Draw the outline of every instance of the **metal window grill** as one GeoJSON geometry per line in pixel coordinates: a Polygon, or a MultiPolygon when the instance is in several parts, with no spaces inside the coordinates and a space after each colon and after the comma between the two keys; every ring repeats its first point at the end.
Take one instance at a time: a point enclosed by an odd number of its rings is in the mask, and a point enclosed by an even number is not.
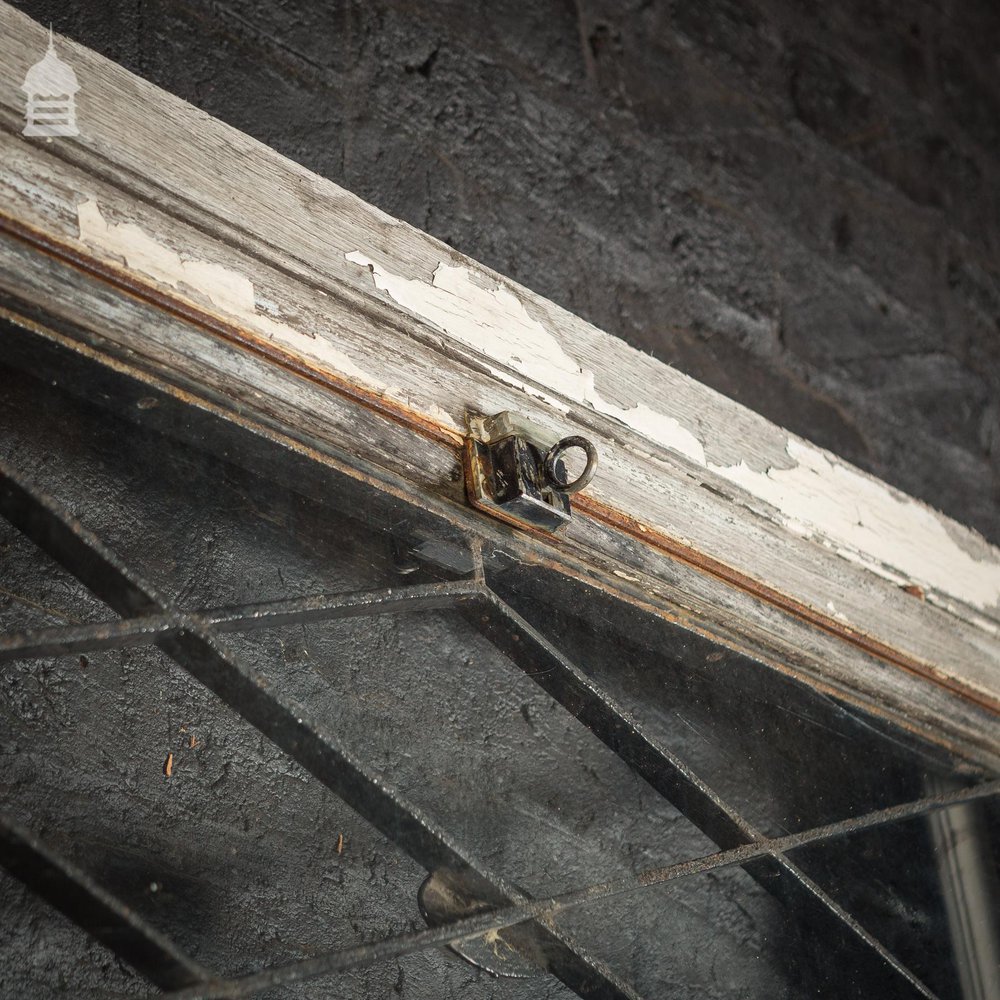
{"type": "Polygon", "coordinates": [[[430,873],[460,885],[469,896],[446,923],[228,979],[204,968],[126,904],[11,818],[0,819],[0,861],[12,873],[158,987],[174,997],[240,997],[448,944],[466,952],[485,936],[501,934],[513,965],[529,962],[555,976],[583,998],[636,998],[640,992],[559,925],[559,914],[724,867],[739,866],[799,918],[832,940],[847,941],[885,974],[897,995],[932,997],[936,994],[789,855],[796,849],[1000,795],[1000,782],[986,780],[778,836],[768,835],[724,798],[505,598],[495,587],[478,538],[468,540],[469,571],[455,579],[357,592],[281,599],[184,611],[55,500],[46,495],[7,462],[0,463],[0,513],[121,617],[117,620],[8,634],[0,638],[0,662],[155,645],[430,873]],[[223,633],[249,633],[282,625],[384,615],[427,609],[456,609],[509,660],[717,845],[716,852],[534,899],[474,856],[458,831],[445,828],[410,801],[379,772],[223,643],[223,633]]]}

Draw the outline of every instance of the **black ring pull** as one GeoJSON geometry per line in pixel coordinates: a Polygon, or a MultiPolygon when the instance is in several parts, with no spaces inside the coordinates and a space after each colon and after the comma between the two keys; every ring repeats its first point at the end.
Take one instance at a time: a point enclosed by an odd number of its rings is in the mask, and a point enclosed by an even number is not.
{"type": "Polygon", "coordinates": [[[596,470],[598,455],[595,446],[583,436],[570,436],[560,440],[548,450],[543,459],[542,469],[547,487],[568,494],[579,491],[589,484],[596,470]],[[562,453],[572,448],[580,448],[586,453],[587,461],[584,469],[575,480],[564,483],[556,476],[555,463],[562,453]]]}

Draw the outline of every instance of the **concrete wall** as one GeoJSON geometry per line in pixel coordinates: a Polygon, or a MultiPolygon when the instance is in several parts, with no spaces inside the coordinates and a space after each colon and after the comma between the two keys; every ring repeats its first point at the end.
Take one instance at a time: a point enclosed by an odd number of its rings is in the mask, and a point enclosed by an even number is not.
{"type": "Polygon", "coordinates": [[[375,203],[792,429],[1000,540],[1000,8],[987,0],[793,2],[786,0],[614,3],[604,0],[358,2],[327,4],[230,0],[224,3],[26,0],[21,8],[375,203]]]}

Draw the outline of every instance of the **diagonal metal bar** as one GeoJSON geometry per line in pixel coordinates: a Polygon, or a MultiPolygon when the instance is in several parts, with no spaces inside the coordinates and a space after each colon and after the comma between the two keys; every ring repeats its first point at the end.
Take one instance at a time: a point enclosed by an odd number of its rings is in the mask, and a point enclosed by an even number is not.
{"type": "Polygon", "coordinates": [[[0,813],[0,864],[32,890],[110,949],[157,986],[173,990],[213,980],[211,974],[177,948],[175,944],[148,924],[123,902],[96,883],[90,876],[51,850],[33,833],[0,813]]]}
{"type": "MultiPolygon", "coordinates": [[[[482,589],[474,583],[457,581],[327,595],[319,595],[206,609],[190,613],[216,632],[238,632],[316,621],[450,607],[463,599],[479,595],[482,589]]],[[[171,615],[159,614],[82,625],[60,626],[0,636],[0,664],[17,659],[43,657],[151,644],[178,631],[176,620],[171,615]]]]}
{"type": "MultiPolygon", "coordinates": [[[[488,591],[485,614],[482,605],[464,612],[471,622],[513,662],[580,721],[720,847],[725,849],[762,841],[764,836],[690,769],[678,756],[657,741],[621,706],[495,592],[488,591]]],[[[845,934],[860,942],[866,951],[904,980],[921,996],[934,1000],[935,994],[906,966],[801,869],[782,853],[766,852],[744,867],[757,882],[799,913],[806,913],[817,923],[820,933],[845,934]]]]}
{"type": "Polygon", "coordinates": [[[56,656],[147,645],[177,630],[173,619],[166,615],[146,615],[139,617],[67,626],[59,626],[0,635],[0,664],[22,659],[56,656]]]}
{"type": "MultiPolygon", "coordinates": [[[[220,647],[208,626],[174,607],[63,508],[22,481],[5,462],[0,462],[0,513],[120,614],[168,615],[177,624],[177,631],[158,640],[156,644],[191,674],[429,871],[442,866],[472,869],[506,901],[516,904],[528,901],[524,893],[476,863],[465,849],[418,809],[401,798],[383,779],[323,731],[302,707],[283,699],[264,678],[247,669],[237,658],[220,647]]],[[[639,1000],[638,994],[598,960],[588,955],[563,931],[536,923],[534,933],[551,972],[586,1000],[639,1000]]]]}
{"type": "Polygon", "coordinates": [[[931,814],[961,804],[1000,794],[1000,781],[995,781],[910,802],[778,838],[768,838],[701,857],[631,874],[518,905],[497,908],[429,930],[397,935],[367,944],[312,957],[237,978],[179,990],[163,1000],[238,1000],[268,990],[441,946],[456,944],[533,919],[549,919],[562,910],[676,881],[721,868],[746,864],[769,854],[777,854],[893,822],[931,814]]]}

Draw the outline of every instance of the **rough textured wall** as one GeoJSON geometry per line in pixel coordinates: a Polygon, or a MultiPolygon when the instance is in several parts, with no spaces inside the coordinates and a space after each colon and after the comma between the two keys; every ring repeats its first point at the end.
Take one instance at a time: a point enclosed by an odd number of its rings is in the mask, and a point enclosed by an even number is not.
{"type": "Polygon", "coordinates": [[[330,4],[229,0],[225,3],[26,0],[21,8],[366,198],[600,325],[1000,541],[1000,9],[990,0],[917,0],[628,2],[575,0],[359,2],[330,4]]]}

